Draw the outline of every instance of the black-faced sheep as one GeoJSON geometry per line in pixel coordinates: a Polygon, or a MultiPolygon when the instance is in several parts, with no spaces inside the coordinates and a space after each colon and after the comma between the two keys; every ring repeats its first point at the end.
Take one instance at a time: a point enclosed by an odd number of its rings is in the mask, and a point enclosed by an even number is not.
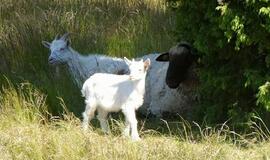
{"type": "Polygon", "coordinates": [[[187,43],[179,43],[178,45],[172,48],[167,52],[163,53],[155,59],[158,61],[167,61],[170,63],[169,64],[166,75],[166,84],[171,88],[177,88],[181,82],[185,81],[188,77],[188,72],[190,68],[195,61],[197,61],[198,57],[194,52],[191,46],[187,43]]]}

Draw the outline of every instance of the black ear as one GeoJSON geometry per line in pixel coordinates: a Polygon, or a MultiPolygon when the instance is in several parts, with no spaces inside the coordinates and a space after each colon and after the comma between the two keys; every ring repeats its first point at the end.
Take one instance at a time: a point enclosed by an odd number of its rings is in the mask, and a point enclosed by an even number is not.
{"type": "Polygon", "coordinates": [[[165,53],[161,53],[156,59],[156,61],[169,61],[169,53],[167,52],[163,52],[165,53]]]}

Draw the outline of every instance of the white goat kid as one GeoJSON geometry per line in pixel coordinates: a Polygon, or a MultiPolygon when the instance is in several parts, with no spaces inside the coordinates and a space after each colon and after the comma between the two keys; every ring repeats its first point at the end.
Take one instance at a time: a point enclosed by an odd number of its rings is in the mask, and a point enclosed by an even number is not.
{"type": "Polygon", "coordinates": [[[69,33],[65,33],[62,37],[56,36],[54,40],[51,43],[46,41],[42,41],[43,45],[48,48],[49,48],[51,52],[49,58],[48,57],[49,64],[56,65],[63,64],[67,64],[69,70],[78,87],[81,88],[84,81],[88,78],[95,73],[101,73],[124,74],[128,74],[129,70],[127,65],[124,61],[123,59],[118,58],[114,58],[101,55],[89,55],[85,56],[80,54],[71,47],[69,39],[69,33]]]}
{"type": "Polygon", "coordinates": [[[125,136],[129,136],[131,128],[131,136],[132,140],[140,140],[140,138],[137,129],[137,122],[135,112],[143,103],[143,99],[145,91],[145,79],[147,71],[150,65],[150,59],[138,61],[133,60],[129,61],[126,57],[125,60],[129,67],[130,75],[118,75],[102,73],[97,73],[93,75],[88,79],[84,82],[82,90],[82,94],[85,98],[86,107],[83,113],[83,126],[84,130],[87,130],[89,121],[93,118],[96,110],[97,110],[98,114],[98,118],[100,122],[101,127],[104,132],[109,132],[109,129],[107,121],[107,116],[109,112],[119,112],[121,109],[125,117],[125,124],[126,126],[123,133],[125,136]]]}

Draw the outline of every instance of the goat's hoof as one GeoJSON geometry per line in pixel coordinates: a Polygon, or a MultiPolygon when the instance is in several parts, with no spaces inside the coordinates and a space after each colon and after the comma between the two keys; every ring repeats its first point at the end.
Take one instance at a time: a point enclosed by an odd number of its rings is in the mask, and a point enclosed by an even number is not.
{"type": "Polygon", "coordinates": [[[130,136],[129,132],[123,132],[122,135],[124,137],[130,137],[130,136]]]}
{"type": "Polygon", "coordinates": [[[106,135],[110,135],[111,133],[111,131],[104,131],[102,132],[106,135]]]}
{"type": "Polygon", "coordinates": [[[85,134],[88,130],[88,127],[86,126],[82,126],[82,129],[85,134]]]}
{"type": "Polygon", "coordinates": [[[141,141],[141,138],[139,137],[134,137],[133,136],[132,141],[136,142],[141,141]]]}

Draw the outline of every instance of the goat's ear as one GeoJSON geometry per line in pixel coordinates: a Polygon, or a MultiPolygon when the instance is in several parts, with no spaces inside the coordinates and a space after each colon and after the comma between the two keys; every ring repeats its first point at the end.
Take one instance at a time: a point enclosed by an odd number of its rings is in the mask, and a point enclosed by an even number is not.
{"type": "Polygon", "coordinates": [[[161,53],[156,59],[156,61],[169,61],[169,52],[163,52],[165,53],[161,53]]]}
{"type": "Polygon", "coordinates": [[[55,37],[55,41],[56,40],[60,39],[60,37],[58,33],[55,37]]]}
{"type": "Polygon", "coordinates": [[[150,59],[148,57],[144,62],[144,69],[146,70],[150,67],[151,63],[150,59]]]}
{"type": "Polygon", "coordinates": [[[51,45],[52,44],[46,41],[42,41],[42,43],[46,48],[50,48],[51,45]]]}
{"type": "Polygon", "coordinates": [[[124,57],[124,61],[129,65],[131,64],[131,62],[128,58],[124,57]]]}

